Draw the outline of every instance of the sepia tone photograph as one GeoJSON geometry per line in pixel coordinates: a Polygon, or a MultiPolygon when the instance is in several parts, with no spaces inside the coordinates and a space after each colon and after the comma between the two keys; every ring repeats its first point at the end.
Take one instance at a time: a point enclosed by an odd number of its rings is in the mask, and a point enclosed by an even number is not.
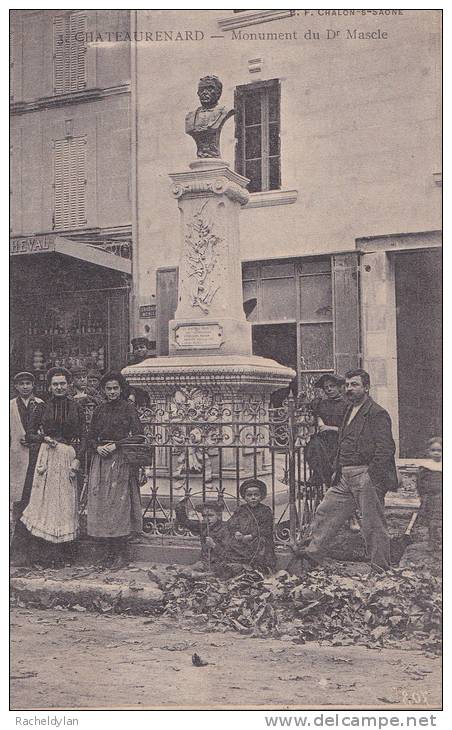
{"type": "Polygon", "coordinates": [[[10,711],[141,710],[350,710],[426,712],[442,709],[442,10],[242,10],[14,9],[10,11],[10,651],[10,711]]]}

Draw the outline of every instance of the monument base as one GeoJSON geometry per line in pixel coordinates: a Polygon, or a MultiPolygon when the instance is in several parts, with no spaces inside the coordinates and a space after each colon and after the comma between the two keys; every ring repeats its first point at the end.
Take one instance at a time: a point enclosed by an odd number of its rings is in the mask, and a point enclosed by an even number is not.
{"type": "Polygon", "coordinates": [[[151,403],[174,397],[179,388],[193,388],[200,389],[207,388],[216,400],[224,400],[233,394],[238,397],[253,395],[264,402],[273,391],[287,386],[296,375],[295,371],[270,359],[251,355],[182,355],[150,358],[138,364],[126,367],[122,373],[129,383],[148,391],[151,403]]]}
{"type": "Polygon", "coordinates": [[[263,476],[269,473],[271,454],[269,448],[272,442],[269,408],[270,396],[275,390],[286,387],[295,376],[294,371],[272,360],[255,356],[226,355],[220,356],[181,356],[150,359],[124,369],[122,373],[130,384],[146,391],[151,403],[142,416],[151,446],[155,446],[155,458],[153,467],[154,483],[160,495],[191,487],[196,490],[201,480],[203,490],[211,488],[236,494],[239,481],[249,476],[263,476]]]}

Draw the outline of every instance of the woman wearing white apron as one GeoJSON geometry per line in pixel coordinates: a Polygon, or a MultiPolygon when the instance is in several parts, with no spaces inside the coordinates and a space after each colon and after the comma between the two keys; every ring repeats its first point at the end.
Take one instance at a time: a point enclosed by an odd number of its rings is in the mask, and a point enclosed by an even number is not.
{"type": "Polygon", "coordinates": [[[71,375],[65,368],[52,368],[47,374],[47,382],[51,396],[40,417],[32,420],[31,436],[42,441],[34,473],[29,505],[24,510],[21,520],[27,529],[35,538],[39,538],[39,544],[47,563],[45,553],[50,554],[52,562],[57,565],[65,563],[70,554],[70,549],[78,535],[78,509],[77,474],[86,445],[85,420],[82,408],[67,396],[71,375]]]}

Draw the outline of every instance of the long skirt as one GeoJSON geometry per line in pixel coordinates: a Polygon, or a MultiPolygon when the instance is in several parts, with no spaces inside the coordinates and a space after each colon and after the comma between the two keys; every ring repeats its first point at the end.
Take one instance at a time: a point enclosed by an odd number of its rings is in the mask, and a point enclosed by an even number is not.
{"type": "Polygon", "coordinates": [[[22,515],[21,520],[30,533],[49,542],[56,543],[72,542],[77,536],[78,532],[78,511],[77,482],[76,477],[70,477],[71,462],[75,459],[75,449],[71,446],[60,442],[54,448],[43,442],[40,448],[32,483],[30,499],[22,515]]]}
{"type": "Polygon", "coordinates": [[[124,537],[133,532],[141,532],[142,524],[141,501],[136,470],[130,466],[120,449],[106,457],[102,457],[97,454],[93,455],[88,484],[87,527],[88,535],[94,537],[124,537]]]}

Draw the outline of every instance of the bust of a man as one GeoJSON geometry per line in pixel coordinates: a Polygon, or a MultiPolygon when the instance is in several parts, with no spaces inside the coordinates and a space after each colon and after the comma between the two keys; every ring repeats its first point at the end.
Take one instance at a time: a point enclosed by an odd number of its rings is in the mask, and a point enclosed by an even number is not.
{"type": "Polygon", "coordinates": [[[198,86],[198,94],[201,104],[196,110],[187,114],[185,121],[185,131],[195,140],[197,147],[197,157],[202,158],[220,158],[220,135],[224,123],[235,113],[234,109],[228,109],[218,104],[222,91],[222,84],[219,78],[215,76],[207,76],[200,79],[198,86]]]}

